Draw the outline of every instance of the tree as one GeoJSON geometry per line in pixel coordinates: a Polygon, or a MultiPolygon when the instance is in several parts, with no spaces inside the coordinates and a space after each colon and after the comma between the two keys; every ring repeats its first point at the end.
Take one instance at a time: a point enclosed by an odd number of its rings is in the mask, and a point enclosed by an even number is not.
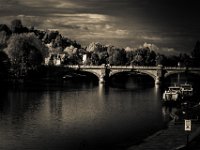
{"type": "Polygon", "coordinates": [[[7,25],[3,24],[0,24],[0,49],[2,49],[6,47],[7,45],[7,41],[9,38],[11,34],[11,30],[9,29],[7,25]]]}
{"type": "Polygon", "coordinates": [[[131,64],[133,59],[135,55],[135,51],[126,51],[126,60],[127,60],[126,64],[130,65],[131,64]]]}
{"type": "Polygon", "coordinates": [[[148,53],[147,54],[145,62],[145,65],[150,66],[154,66],[156,63],[155,58],[156,60],[156,53],[153,51],[151,51],[148,53]]]}
{"type": "Polygon", "coordinates": [[[141,54],[136,54],[138,55],[135,55],[132,61],[132,64],[135,65],[140,65],[138,66],[144,65],[144,60],[141,54]]]}
{"type": "Polygon", "coordinates": [[[9,27],[5,24],[0,24],[0,32],[4,31],[6,34],[6,35],[10,35],[12,33],[9,27]]]}
{"type": "Polygon", "coordinates": [[[141,65],[139,66],[144,65],[155,65],[155,53],[153,51],[149,51],[151,50],[147,47],[145,48],[140,48],[136,50],[135,51],[133,58],[132,63],[136,65],[141,65]]]}
{"type": "Polygon", "coordinates": [[[163,65],[163,66],[167,65],[168,61],[167,63],[167,59],[166,56],[158,53],[156,57],[156,66],[159,65],[163,65]]]}
{"type": "Polygon", "coordinates": [[[91,59],[92,65],[100,65],[99,60],[99,58],[97,54],[96,53],[92,53],[91,55],[91,59]]]}
{"type": "Polygon", "coordinates": [[[200,41],[197,41],[195,46],[191,54],[193,59],[193,66],[195,66],[199,67],[200,65],[200,41]]]}
{"type": "Polygon", "coordinates": [[[16,19],[12,21],[11,22],[11,29],[12,33],[24,33],[29,32],[28,28],[24,27],[23,26],[21,20],[17,19],[16,19]]]}
{"type": "Polygon", "coordinates": [[[79,52],[77,48],[72,45],[70,46],[65,48],[63,52],[66,54],[65,63],[66,64],[79,64],[81,62],[81,58],[79,56],[79,52]]]}
{"type": "Polygon", "coordinates": [[[125,65],[127,61],[126,60],[126,53],[125,49],[121,49],[113,47],[110,47],[108,50],[108,54],[109,56],[108,60],[110,65],[125,65]]]}
{"type": "Polygon", "coordinates": [[[7,45],[7,41],[9,37],[5,31],[0,31],[0,49],[4,49],[7,45]]]}
{"type": "Polygon", "coordinates": [[[54,42],[54,41],[59,34],[59,32],[57,31],[53,31],[47,30],[49,31],[46,31],[45,35],[43,37],[42,42],[43,40],[45,44],[52,42],[54,42]]]}
{"type": "Polygon", "coordinates": [[[0,52],[0,79],[3,79],[7,77],[8,73],[8,72],[10,65],[9,59],[5,52],[1,51],[0,52]]]}
{"type": "Polygon", "coordinates": [[[188,54],[184,53],[185,54],[180,54],[179,57],[180,64],[183,66],[191,66],[192,64],[192,62],[190,56],[188,54]]]}
{"type": "Polygon", "coordinates": [[[98,65],[107,64],[108,60],[108,56],[107,47],[106,47],[99,43],[92,43],[86,48],[87,52],[91,53],[91,60],[93,65],[98,65]]]}
{"type": "Polygon", "coordinates": [[[14,72],[17,77],[21,76],[22,74],[26,74],[31,70],[36,70],[44,61],[44,59],[47,55],[48,54],[47,49],[42,43],[35,35],[34,33],[24,33],[22,34],[13,34],[8,41],[8,46],[4,50],[8,56],[11,62],[12,67],[14,72]]]}
{"type": "Polygon", "coordinates": [[[177,66],[178,64],[179,62],[180,64],[180,57],[173,55],[171,55],[167,57],[166,56],[167,62],[165,65],[166,66],[177,66]]]}

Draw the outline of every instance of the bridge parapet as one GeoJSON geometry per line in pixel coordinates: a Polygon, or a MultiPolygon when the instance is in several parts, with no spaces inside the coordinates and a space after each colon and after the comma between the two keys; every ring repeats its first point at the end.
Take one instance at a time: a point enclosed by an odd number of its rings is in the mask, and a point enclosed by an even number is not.
{"type": "Polygon", "coordinates": [[[101,81],[104,79],[108,78],[113,75],[118,73],[125,72],[129,72],[134,71],[146,74],[150,76],[155,80],[155,84],[160,84],[163,79],[172,74],[186,72],[194,73],[200,75],[200,68],[181,67],[164,67],[160,65],[161,66],[135,66],[131,65],[127,66],[117,66],[103,65],[99,66],[87,65],[65,65],[62,67],[70,68],[74,68],[72,69],[78,70],[90,72],[96,75],[99,79],[101,81]]]}
{"type": "Polygon", "coordinates": [[[186,73],[184,72],[195,74],[200,75],[200,68],[186,67],[164,67],[165,72],[164,76],[165,78],[173,74],[182,73],[186,73]]]}
{"type": "Polygon", "coordinates": [[[155,70],[159,68],[156,66],[133,66],[133,69],[139,69],[143,70],[141,69],[146,70],[155,70]]]}
{"type": "Polygon", "coordinates": [[[109,66],[103,65],[99,66],[87,65],[67,65],[63,67],[72,68],[73,68],[77,70],[85,71],[90,72],[96,75],[99,79],[99,81],[101,81],[106,78],[108,78],[113,75],[118,73],[125,72],[129,72],[134,71],[146,74],[150,76],[155,80],[158,80],[157,75],[157,70],[161,68],[160,67],[154,66],[135,66],[131,65],[127,66],[113,66],[107,65],[109,66]]]}
{"type": "Polygon", "coordinates": [[[189,68],[185,67],[165,67],[162,69],[167,70],[185,70],[189,68]]]}
{"type": "Polygon", "coordinates": [[[90,69],[96,69],[94,68],[100,69],[98,68],[103,69],[106,67],[104,65],[98,66],[94,65],[96,66],[92,65],[65,65],[62,67],[67,68],[72,68],[76,69],[77,68],[90,69]]]}

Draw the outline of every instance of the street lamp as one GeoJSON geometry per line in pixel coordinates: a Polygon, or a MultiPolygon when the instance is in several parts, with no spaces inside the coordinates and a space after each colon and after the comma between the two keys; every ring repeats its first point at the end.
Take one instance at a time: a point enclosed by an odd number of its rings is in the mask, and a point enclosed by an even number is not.
{"type": "Polygon", "coordinates": [[[184,103],[183,103],[186,109],[186,110],[182,112],[186,117],[185,118],[185,130],[187,134],[187,137],[186,140],[187,138],[186,143],[186,147],[188,147],[189,141],[189,136],[192,129],[192,126],[191,119],[189,119],[188,110],[188,103],[186,102],[184,103]]]}

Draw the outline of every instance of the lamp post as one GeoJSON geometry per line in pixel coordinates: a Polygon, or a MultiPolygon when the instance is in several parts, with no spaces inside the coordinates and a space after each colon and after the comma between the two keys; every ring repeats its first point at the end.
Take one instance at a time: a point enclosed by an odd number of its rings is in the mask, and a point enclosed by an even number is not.
{"type": "Polygon", "coordinates": [[[186,145],[188,148],[189,140],[189,133],[191,130],[191,120],[185,120],[185,130],[187,134],[187,141],[186,145]]]}
{"type": "Polygon", "coordinates": [[[187,110],[183,111],[183,115],[184,113],[186,117],[185,118],[185,130],[187,135],[185,136],[187,136],[186,141],[186,149],[188,147],[189,143],[189,136],[192,128],[192,124],[190,118],[189,120],[188,109],[188,103],[186,102],[184,103],[183,103],[186,109],[187,110]]]}

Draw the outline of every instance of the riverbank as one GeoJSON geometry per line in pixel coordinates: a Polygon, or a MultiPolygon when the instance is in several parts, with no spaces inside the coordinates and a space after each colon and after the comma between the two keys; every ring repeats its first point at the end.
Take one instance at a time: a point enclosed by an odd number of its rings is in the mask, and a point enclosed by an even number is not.
{"type": "MultiPolygon", "coordinates": [[[[184,123],[182,122],[177,123],[173,120],[169,122],[168,127],[168,128],[157,132],[151,136],[143,140],[143,141],[141,144],[132,146],[126,150],[177,150],[185,147],[187,142],[187,134],[188,134],[185,130],[184,132],[184,123]]],[[[191,133],[189,133],[189,142],[191,142],[197,137],[200,135],[200,123],[198,122],[192,124],[192,129],[191,133]]]]}
{"type": "Polygon", "coordinates": [[[187,141],[187,136],[189,133],[189,143],[188,147],[189,147],[192,149],[197,149],[200,145],[197,141],[200,141],[199,139],[200,135],[200,122],[198,121],[192,121],[192,130],[191,132],[187,132],[184,130],[185,124],[184,126],[184,121],[178,122],[174,119],[168,123],[168,128],[161,130],[152,135],[153,136],[148,137],[141,142],[140,144],[129,147],[127,150],[181,150],[186,149],[187,141]]]}

